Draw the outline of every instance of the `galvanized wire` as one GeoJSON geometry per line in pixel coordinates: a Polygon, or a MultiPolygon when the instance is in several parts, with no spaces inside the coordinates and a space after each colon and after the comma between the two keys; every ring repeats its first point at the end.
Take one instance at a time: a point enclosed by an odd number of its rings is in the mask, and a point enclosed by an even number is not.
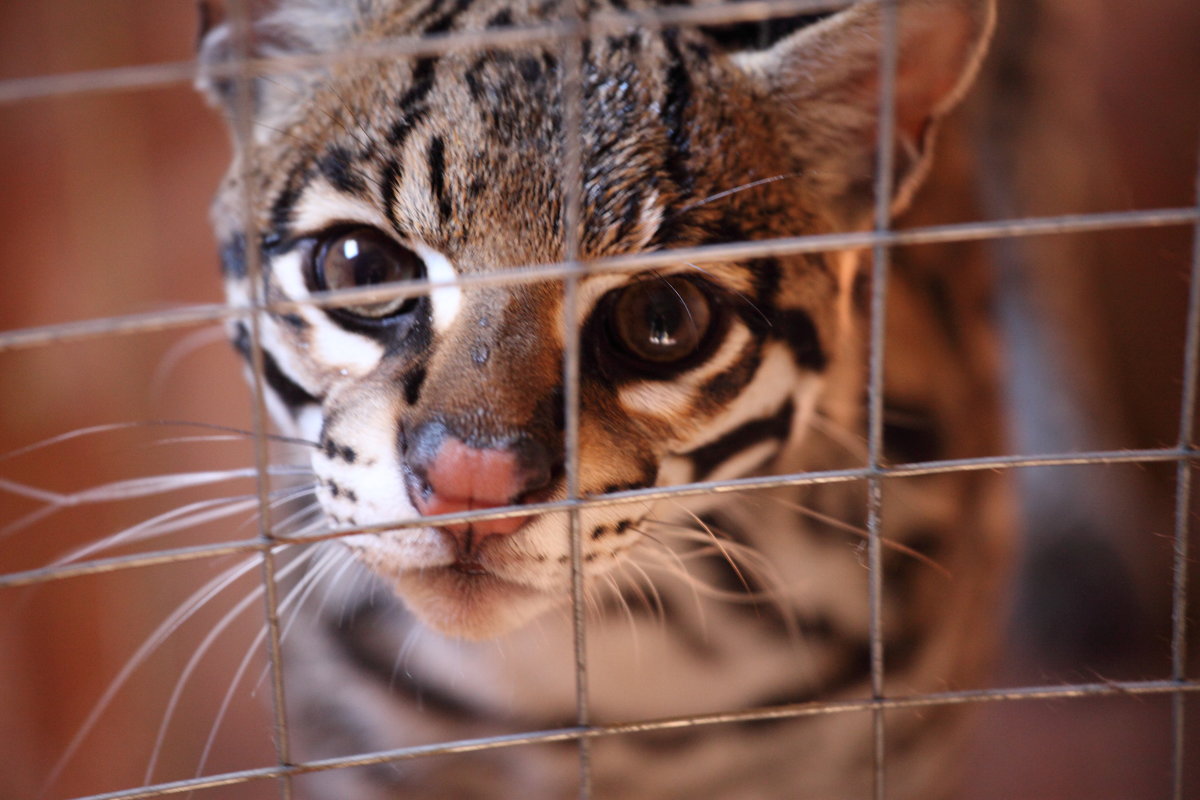
{"type": "MultiPolygon", "coordinates": [[[[870,668],[871,697],[877,701],[884,697],[885,669],[883,610],[882,478],[876,473],[882,464],[884,443],[884,382],[888,284],[892,251],[878,240],[871,248],[870,344],[868,358],[867,401],[867,431],[868,469],[873,473],[867,480],[867,543],[870,668]]],[[[874,186],[873,231],[883,235],[890,230],[894,181],[899,22],[896,0],[882,0],[880,29],[878,116],[874,186]]],[[[876,706],[872,711],[873,740],[874,800],[886,798],[886,730],[884,709],[876,706]]]]}
{"type": "Polygon", "coordinates": [[[1116,681],[933,693],[872,699],[824,701],[619,723],[541,730],[393,749],[263,768],[234,771],[200,778],[160,783],[127,790],[76,797],[71,800],[136,800],[173,795],[293,775],[390,763],[417,758],[472,753],[520,746],[616,736],[708,726],[879,711],[922,709],[1002,702],[1057,701],[1112,697],[1148,697],[1160,695],[1181,695],[1200,696],[1200,682],[1180,683],[1169,681],[1116,681]]]}
{"type": "MultiPolygon", "coordinates": [[[[581,263],[580,230],[583,208],[584,167],[583,162],[583,75],[584,65],[583,42],[587,32],[580,2],[567,2],[565,23],[573,29],[560,42],[560,56],[563,64],[562,103],[563,160],[560,183],[563,200],[564,259],[570,269],[563,282],[563,374],[564,434],[566,500],[572,504],[568,511],[569,560],[571,572],[571,591],[577,725],[588,726],[590,716],[588,683],[586,610],[583,568],[584,561],[581,510],[575,502],[580,497],[580,369],[578,309],[578,284],[583,267],[581,263]]],[[[579,743],[579,799],[588,800],[592,794],[590,739],[580,738],[579,743]]]]}
{"type": "MultiPolygon", "coordinates": [[[[271,526],[271,477],[266,399],[265,349],[262,340],[263,298],[266,284],[261,256],[258,247],[247,247],[244,255],[251,302],[257,310],[248,317],[252,434],[258,508],[256,518],[260,551],[268,670],[270,678],[275,751],[279,765],[291,763],[290,739],[284,687],[282,645],[273,533],[271,526]]],[[[255,77],[249,70],[252,20],[249,0],[234,0],[229,9],[237,72],[233,77],[235,115],[232,123],[240,170],[238,208],[244,227],[244,241],[255,242],[261,239],[254,226],[256,198],[253,179],[255,143],[253,132],[255,77]]],[[[280,778],[280,795],[285,800],[292,798],[292,779],[288,773],[280,778]]]]}
{"type": "MultiPolygon", "coordinates": [[[[1077,234],[1093,232],[1166,227],[1195,226],[1200,220],[1200,207],[1184,207],[1025,218],[933,226],[875,232],[810,235],[672,249],[579,261],[589,274],[636,272],[688,263],[701,264],[803,254],[927,244],[945,244],[1016,237],[1077,234]]],[[[577,267],[560,261],[499,272],[461,276],[451,282],[422,280],[373,288],[316,292],[303,301],[274,301],[255,307],[218,304],[207,304],[4,331],[0,331],[0,352],[59,344],[77,340],[170,329],[233,318],[245,319],[257,310],[285,313],[306,306],[329,307],[366,304],[390,298],[415,297],[452,284],[467,287],[506,285],[566,279],[577,267]]]]}
{"type": "MultiPolygon", "coordinates": [[[[1172,574],[1171,647],[1172,678],[1183,686],[1187,681],[1188,581],[1189,538],[1191,531],[1191,504],[1194,463],[1180,458],[1176,467],[1175,521],[1172,574]]],[[[1200,365],[1200,220],[1192,232],[1192,258],[1184,352],[1178,442],[1180,449],[1191,448],[1194,439],[1195,417],[1200,365]]],[[[1172,779],[1174,800],[1183,800],[1184,790],[1186,701],[1181,690],[1172,698],[1172,779]]],[[[1194,195],[1200,209],[1200,146],[1197,147],[1194,195]]]]}
{"type": "MultiPolygon", "coordinates": [[[[995,471],[1021,468],[1189,462],[1200,460],[1200,449],[1190,447],[1091,451],[1042,455],[1007,455],[928,461],[895,465],[816,471],[746,478],[735,478],[608,493],[571,501],[565,500],[453,513],[360,526],[343,526],[318,534],[275,538],[276,548],[329,541],[356,534],[373,533],[566,511],[572,508],[604,507],[717,494],[862,481],[872,478],[906,478],[979,471],[995,471]]],[[[0,574],[0,588],[24,586],[87,575],[249,552],[260,549],[257,539],[230,543],[162,549],[145,554],[134,554],[0,574]]]]}

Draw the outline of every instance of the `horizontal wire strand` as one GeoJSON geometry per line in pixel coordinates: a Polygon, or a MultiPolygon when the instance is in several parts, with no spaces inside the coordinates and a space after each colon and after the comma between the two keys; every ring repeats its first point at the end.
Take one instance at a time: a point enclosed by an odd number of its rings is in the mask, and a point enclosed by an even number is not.
{"type": "Polygon", "coordinates": [[[79,796],[70,800],[137,800],[247,783],[254,781],[340,769],[370,766],[439,755],[457,755],[513,747],[716,725],[758,722],[864,712],[930,708],[1003,702],[1067,700],[1110,697],[1137,697],[1200,693],[1200,681],[1178,682],[1171,680],[1152,681],[1117,681],[928,693],[917,695],[788,704],[741,711],[683,715],[650,720],[539,730],[527,733],[506,734],[307,761],[289,765],[227,772],[201,778],[161,783],[127,790],[79,796]]]}
{"type": "MultiPolygon", "coordinates": [[[[403,36],[342,51],[254,58],[207,67],[204,74],[219,78],[234,78],[243,74],[257,76],[336,66],[340,64],[403,57],[427,56],[491,48],[505,48],[560,41],[574,33],[570,22],[553,23],[417,36],[403,36]]],[[[0,105],[71,95],[142,90],[189,83],[195,80],[199,66],[193,61],[180,61],[0,79],[0,105]]],[[[783,16],[837,11],[851,5],[853,0],[749,0],[732,4],[715,4],[695,7],[679,6],[645,10],[597,13],[589,18],[589,29],[594,33],[615,33],[635,26],[647,28],[762,21],[783,16]]]]}
{"type": "MultiPolygon", "coordinates": [[[[976,471],[1017,469],[1030,467],[1108,465],[1193,461],[1200,459],[1200,449],[1175,447],[1153,449],[1093,451],[1062,454],[989,456],[952,460],[927,461],[901,465],[804,472],[783,475],[730,479],[624,491],[582,498],[474,511],[465,511],[362,526],[338,528],[318,534],[292,537],[278,535],[274,540],[276,548],[321,542],[353,535],[468,522],[477,522],[546,513],[567,512],[574,508],[595,508],[719,493],[757,491],[792,486],[817,485],[865,480],[871,478],[908,478],[976,471]]],[[[257,539],[229,544],[183,547],[0,574],[0,588],[28,585],[77,576],[259,550],[264,546],[257,539]]]]}
{"type": "MultiPolygon", "coordinates": [[[[869,248],[973,241],[1013,237],[1071,234],[1100,231],[1194,225],[1200,224],[1200,208],[1187,207],[1024,218],[875,232],[812,235],[664,250],[578,262],[588,274],[634,272],[688,263],[695,264],[869,248]]],[[[566,263],[546,263],[499,272],[463,276],[451,281],[419,281],[382,288],[317,292],[302,301],[271,301],[259,307],[210,304],[0,331],[0,352],[64,343],[68,341],[161,330],[234,318],[246,318],[257,310],[283,314],[304,307],[340,307],[417,296],[451,286],[475,287],[531,283],[563,279],[579,267],[566,263]]]]}

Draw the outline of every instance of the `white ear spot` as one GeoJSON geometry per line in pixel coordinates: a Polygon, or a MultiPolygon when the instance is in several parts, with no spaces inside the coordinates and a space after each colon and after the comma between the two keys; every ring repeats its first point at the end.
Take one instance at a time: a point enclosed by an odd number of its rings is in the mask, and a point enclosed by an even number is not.
{"type": "Polygon", "coordinates": [[[439,252],[419,243],[413,243],[412,248],[424,261],[428,277],[431,283],[444,285],[431,290],[430,297],[432,307],[434,328],[439,332],[443,332],[449,328],[456,318],[460,310],[462,302],[462,291],[455,281],[458,275],[450,261],[439,252]]]}

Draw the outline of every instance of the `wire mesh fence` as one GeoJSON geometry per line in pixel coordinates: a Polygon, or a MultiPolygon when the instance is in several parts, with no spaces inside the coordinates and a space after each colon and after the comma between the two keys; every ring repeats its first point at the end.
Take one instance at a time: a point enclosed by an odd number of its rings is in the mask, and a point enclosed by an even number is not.
{"type": "MultiPolygon", "coordinates": [[[[230,411],[234,426],[253,430],[248,449],[244,441],[234,443],[237,453],[221,455],[241,465],[254,464],[253,469],[238,473],[244,490],[238,508],[254,521],[250,528],[223,528],[206,542],[186,537],[174,545],[146,550],[136,547],[112,557],[86,552],[66,564],[45,553],[45,545],[23,547],[21,556],[6,556],[0,576],[0,590],[16,598],[16,589],[36,589],[110,577],[135,583],[148,574],[193,562],[202,565],[229,556],[256,556],[255,570],[239,575],[257,577],[257,588],[247,596],[263,608],[264,632],[256,641],[259,655],[265,653],[264,681],[272,714],[269,726],[252,725],[260,742],[271,741],[273,763],[245,768],[228,768],[198,777],[167,781],[150,780],[130,788],[71,788],[71,796],[98,798],[156,797],[209,790],[224,792],[245,784],[253,792],[273,791],[272,782],[285,797],[292,795],[291,778],[305,774],[394,763],[402,760],[466,754],[488,750],[574,741],[579,749],[579,796],[590,796],[589,746],[596,739],[701,726],[718,726],[754,720],[787,719],[818,715],[864,713],[872,715],[875,743],[872,760],[876,797],[887,797],[887,712],[902,709],[1098,698],[1161,697],[1170,702],[1170,722],[1165,734],[1170,743],[1169,792],[1163,796],[1179,799],[1188,796],[1188,765],[1195,760],[1195,744],[1186,734],[1190,709],[1200,685],[1187,655],[1196,646],[1189,639],[1188,593],[1189,539],[1193,537],[1191,477],[1196,451],[1193,444],[1197,362],[1200,345],[1200,179],[1195,180],[1186,204],[1081,214],[1065,208],[1060,213],[894,228],[890,218],[892,143],[887,112],[881,130],[874,227],[871,231],[742,242],[594,260],[581,260],[578,242],[568,240],[563,261],[459,279],[459,284],[494,285],[562,280],[570,308],[579,275],[606,272],[636,272],[683,260],[697,264],[800,253],[820,253],[849,249],[870,251],[872,267],[870,311],[872,333],[867,393],[868,427],[866,463],[856,468],[714,481],[661,488],[619,491],[600,496],[581,497],[578,487],[578,417],[579,331],[568,331],[564,369],[566,437],[567,496],[564,500],[512,508],[441,515],[434,522],[481,521],[545,511],[565,513],[572,521],[571,567],[575,633],[573,665],[577,702],[576,724],[572,726],[434,743],[299,762],[291,754],[281,642],[286,626],[277,589],[281,553],[297,545],[342,538],[351,534],[403,529],[428,524],[427,520],[345,528],[297,536],[277,533],[278,477],[272,466],[263,396],[265,379],[260,347],[250,348],[257,356],[250,371],[253,396],[249,411],[230,411]],[[920,245],[943,245],[974,241],[999,242],[1034,237],[1067,237],[1119,231],[1136,233],[1160,229],[1188,232],[1191,238],[1185,332],[1181,338],[1183,363],[1178,366],[1177,417],[1174,439],[1162,446],[1092,446],[1061,452],[1038,452],[1029,456],[1009,453],[891,465],[883,457],[883,368],[887,356],[883,322],[887,312],[889,259],[895,248],[920,245]],[[725,492],[744,492],[788,485],[827,484],[858,481],[868,487],[866,563],[870,577],[871,696],[853,700],[822,701],[747,709],[741,708],[620,723],[599,723],[590,718],[588,704],[587,620],[585,610],[579,513],[585,508],[725,492]],[[885,480],[984,470],[1028,470],[1033,468],[1119,467],[1127,464],[1143,470],[1161,464],[1174,471],[1174,521],[1169,534],[1170,554],[1168,572],[1153,579],[1170,584],[1169,669],[1149,677],[1116,680],[1096,674],[1070,680],[1024,682],[1016,686],[959,690],[908,696],[889,695],[886,681],[887,663],[882,632],[883,545],[881,541],[882,485],[885,480]]],[[[167,246],[133,253],[163,272],[169,306],[163,309],[160,296],[144,303],[149,309],[128,305],[120,287],[109,299],[111,305],[102,314],[77,313],[70,305],[45,299],[44,290],[14,281],[8,297],[29,297],[29,309],[0,332],[0,357],[7,359],[4,401],[7,409],[5,426],[14,440],[0,464],[0,487],[14,503],[8,541],[25,543],[20,526],[42,524],[36,508],[39,504],[81,509],[83,518],[72,520],[84,542],[98,535],[97,524],[108,520],[101,516],[90,517],[87,490],[49,489],[41,481],[2,468],[28,458],[50,460],[50,473],[63,466],[53,447],[26,452],[20,446],[51,434],[25,435],[26,431],[46,430],[46,425],[28,425],[41,411],[19,400],[20,382],[31,371],[52,369],[57,380],[50,383],[52,391],[86,408],[89,404],[90,387],[72,383],[73,374],[87,374],[78,362],[110,361],[114,366],[123,363],[112,353],[207,323],[241,320],[248,324],[252,341],[259,341],[259,315],[293,309],[297,305],[255,297],[243,308],[212,300],[209,290],[176,292],[171,283],[177,257],[167,246]],[[47,367],[36,359],[44,352],[63,359],[63,363],[47,367]]],[[[365,51],[255,61],[246,52],[230,66],[231,74],[244,80],[255,74],[276,75],[346,59],[390,59],[552,42],[562,50],[566,87],[567,109],[578,108],[582,43],[588,36],[640,26],[665,27],[760,21],[776,17],[825,11],[843,4],[805,0],[754,1],[668,7],[654,11],[617,11],[589,15],[586,19],[569,16],[557,23],[528,27],[511,27],[474,33],[448,33],[426,38],[397,38],[365,51]]],[[[56,74],[0,73],[0,102],[8,118],[45,113],[50,105],[62,116],[58,123],[73,124],[70,107],[103,102],[116,95],[120,103],[139,93],[185,92],[196,71],[193,63],[153,56],[144,64],[91,68],[92,64],[71,65],[56,74]]],[[[566,201],[566,231],[575,231],[579,210],[581,119],[578,111],[566,115],[566,154],[561,184],[566,201]]],[[[325,306],[351,305],[380,298],[382,291],[389,297],[414,296],[436,290],[441,284],[427,282],[384,290],[344,290],[319,293],[305,302],[325,306]]],[[[104,188],[82,177],[89,171],[89,159],[104,158],[102,152],[80,151],[63,159],[80,182],[77,201],[84,207],[103,202],[104,188]]],[[[211,419],[202,406],[214,401],[229,409],[245,401],[225,388],[217,392],[194,386],[180,392],[188,396],[184,414],[193,419],[211,419]]],[[[881,108],[894,106],[896,54],[894,20],[881,36],[883,73],[881,108]]],[[[92,655],[66,643],[55,656],[63,660],[61,684],[70,684],[92,655]]],[[[17,643],[20,628],[47,623],[19,601],[12,603],[11,633],[4,634],[17,643]]],[[[103,219],[75,234],[84,248],[75,254],[86,261],[88,246],[105,238],[103,219]]],[[[127,445],[110,452],[82,452],[82,461],[118,459],[128,455],[127,445]]],[[[249,113],[241,113],[234,127],[243,144],[253,139],[249,113]]],[[[65,588],[63,604],[85,602],[102,590],[90,583],[76,598],[65,588]]],[[[170,352],[167,346],[155,343],[141,363],[158,363],[170,352]]],[[[5,680],[15,686],[31,685],[35,682],[10,665],[5,680]]],[[[231,5],[235,25],[249,25],[249,6],[231,5]]],[[[104,680],[88,678],[84,692],[99,696],[108,691],[104,680]]],[[[139,485],[119,477],[107,486],[120,485],[127,496],[138,496],[139,485]]],[[[99,651],[105,648],[102,635],[80,637],[99,651]]],[[[86,758],[100,764],[97,774],[104,775],[104,748],[86,758]]],[[[46,284],[46,272],[37,269],[24,280],[46,284]]],[[[89,421],[56,428],[52,433],[63,433],[93,424],[89,421]]],[[[18,264],[38,264],[36,249],[29,250],[18,264]]],[[[119,249],[108,256],[115,265],[129,254],[119,249]]],[[[153,199],[143,199],[142,210],[155,214],[153,199]]],[[[220,368],[236,373],[232,359],[225,358],[220,368]]],[[[103,279],[120,284],[121,272],[114,271],[103,279]]],[[[212,271],[206,264],[198,273],[207,282],[212,271]]],[[[52,702],[46,695],[29,701],[34,705],[52,702]]],[[[53,238],[56,225],[50,224],[42,235],[53,238]]],[[[259,268],[251,255],[250,272],[253,278],[259,268]]],[[[1194,173],[1196,161],[1194,151],[1187,169],[1194,173]]],[[[112,431],[85,431],[81,438],[112,431]]],[[[14,747],[14,762],[25,751],[14,747]]],[[[255,231],[247,231],[248,241],[257,238],[255,231]]],[[[132,164],[140,154],[131,152],[128,157],[132,164]]],[[[142,617],[146,609],[136,609],[134,616],[142,617]]],[[[234,667],[225,666],[226,674],[234,675],[234,667]]],[[[15,144],[11,158],[20,157],[15,144]]],[[[49,17],[35,21],[47,26],[49,17]]],[[[237,671],[239,678],[245,670],[244,663],[237,671]]],[[[190,661],[183,672],[191,673],[190,661]]]]}

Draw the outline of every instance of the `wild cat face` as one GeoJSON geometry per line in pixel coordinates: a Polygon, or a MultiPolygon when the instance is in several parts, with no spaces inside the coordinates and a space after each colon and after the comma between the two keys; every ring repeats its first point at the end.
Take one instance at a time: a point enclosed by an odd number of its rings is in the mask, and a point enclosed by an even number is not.
{"type": "MultiPolygon", "coordinates": [[[[524,267],[855,228],[870,207],[878,8],[865,4],[809,25],[762,52],[730,51],[714,33],[693,29],[624,29],[587,38],[579,55],[578,174],[569,175],[564,52],[557,42],[419,56],[338,60],[317,70],[258,80],[243,94],[232,83],[209,79],[219,101],[255,112],[254,141],[242,143],[215,208],[231,299],[250,298],[246,251],[256,251],[268,302],[296,303],[328,290],[390,286],[399,290],[343,305],[290,305],[262,316],[260,340],[271,409],[280,425],[312,441],[319,502],[333,525],[384,528],[342,540],[429,624],[451,634],[478,637],[500,634],[564,597],[570,580],[567,515],[518,507],[566,499],[564,353],[578,347],[578,496],[750,473],[797,439],[831,369],[844,357],[853,261],[817,254],[704,263],[668,257],[644,272],[583,268],[569,293],[563,280],[523,280],[524,267]],[[445,513],[518,506],[513,516],[387,530],[387,525],[445,513]]],[[[899,203],[919,181],[935,121],[969,79],[991,16],[987,3],[908,3],[901,31],[907,62],[897,112],[899,203]]],[[[272,53],[369,49],[396,37],[520,27],[560,18],[557,5],[478,1],[435,3],[364,3],[313,23],[313,3],[297,4],[258,24],[250,48],[272,53]]],[[[639,543],[647,505],[586,506],[580,514],[585,571],[598,575],[639,543]]],[[[211,30],[204,48],[211,63],[232,47],[229,27],[211,30]]],[[[234,343],[251,356],[250,329],[238,323],[234,343]]]]}

